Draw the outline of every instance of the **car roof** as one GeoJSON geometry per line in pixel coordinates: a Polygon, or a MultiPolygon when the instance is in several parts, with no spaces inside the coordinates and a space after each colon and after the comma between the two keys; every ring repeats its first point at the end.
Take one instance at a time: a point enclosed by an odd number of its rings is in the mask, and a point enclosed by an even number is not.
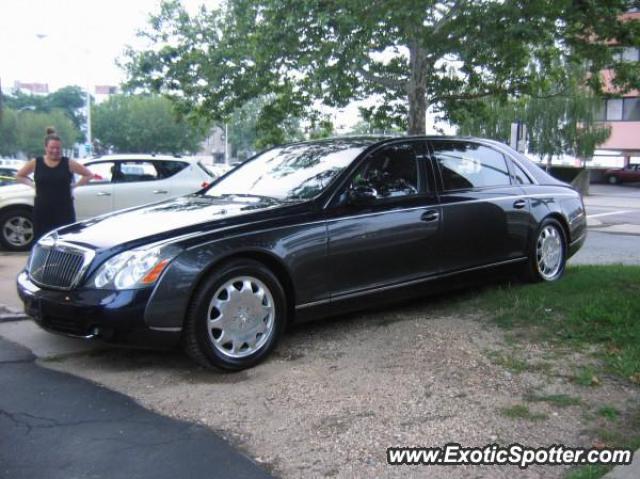
{"type": "Polygon", "coordinates": [[[197,162],[197,160],[188,157],[184,157],[167,155],[139,154],[114,154],[112,155],[105,155],[96,157],[86,158],[81,161],[84,163],[99,161],[131,160],[136,161],[181,161],[191,163],[197,162]]]}

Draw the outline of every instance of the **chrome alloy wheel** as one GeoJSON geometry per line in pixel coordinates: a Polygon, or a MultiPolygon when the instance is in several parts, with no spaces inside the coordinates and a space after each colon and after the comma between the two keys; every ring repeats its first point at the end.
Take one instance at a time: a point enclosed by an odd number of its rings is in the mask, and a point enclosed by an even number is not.
{"type": "Polygon", "coordinates": [[[8,244],[14,247],[19,248],[27,246],[33,239],[34,233],[33,225],[30,219],[20,215],[8,217],[2,226],[2,234],[8,244]]]}
{"type": "Polygon", "coordinates": [[[274,299],[270,290],[263,282],[254,277],[248,276],[242,276],[230,279],[217,289],[208,307],[207,330],[210,341],[214,348],[224,356],[231,358],[243,358],[249,356],[262,348],[269,339],[274,330],[275,308],[274,299]]]}
{"type": "Polygon", "coordinates": [[[552,225],[548,225],[543,228],[538,237],[536,247],[536,255],[537,267],[540,275],[543,279],[548,281],[553,279],[557,276],[561,269],[563,264],[563,239],[561,234],[556,227],[552,225]]]}

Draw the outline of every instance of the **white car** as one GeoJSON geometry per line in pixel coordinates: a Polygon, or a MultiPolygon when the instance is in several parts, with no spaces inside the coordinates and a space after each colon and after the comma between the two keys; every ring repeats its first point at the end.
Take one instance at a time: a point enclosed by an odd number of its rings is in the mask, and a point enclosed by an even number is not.
{"type": "MultiPolygon", "coordinates": [[[[201,162],[193,159],[167,156],[139,155],[109,155],[82,161],[95,176],[87,185],[74,189],[75,208],[78,221],[114,211],[196,192],[205,187],[215,179],[215,175],[201,162]]],[[[32,215],[35,193],[33,188],[20,184],[4,186],[0,190],[0,245],[5,249],[15,251],[26,250],[30,248],[34,238],[32,215]]]]}

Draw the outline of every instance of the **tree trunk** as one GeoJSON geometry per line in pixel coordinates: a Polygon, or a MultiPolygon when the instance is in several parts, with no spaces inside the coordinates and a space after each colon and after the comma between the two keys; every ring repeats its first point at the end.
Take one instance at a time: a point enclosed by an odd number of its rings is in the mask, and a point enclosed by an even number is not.
{"type": "Polygon", "coordinates": [[[410,56],[410,77],[407,86],[407,91],[409,107],[408,113],[407,132],[410,135],[424,135],[426,132],[426,111],[427,107],[426,96],[425,67],[425,53],[416,40],[410,42],[409,48],[410,56]]]}

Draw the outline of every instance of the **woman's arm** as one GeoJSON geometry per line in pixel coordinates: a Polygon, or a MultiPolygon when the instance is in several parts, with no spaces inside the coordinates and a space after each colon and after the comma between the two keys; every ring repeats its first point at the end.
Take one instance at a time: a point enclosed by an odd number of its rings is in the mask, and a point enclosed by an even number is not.
{"type": "Polygon", "coordinates": [[[28,186],[35,187],[35,183],[29,177],[35,170],[36,160],[32,159],[25,164],[16,174],[16,182],[24,184],[28,186]]]}
{"type": "Polygon", "coordinates": [[[69,165],[71,172],[72,172],[81,176],[80,180],[73,186],[79,186],[86,185],[90,180],[93,176],[92,172],[87,168],[83,165],[73,160],[69,160],[69,165]]]}

